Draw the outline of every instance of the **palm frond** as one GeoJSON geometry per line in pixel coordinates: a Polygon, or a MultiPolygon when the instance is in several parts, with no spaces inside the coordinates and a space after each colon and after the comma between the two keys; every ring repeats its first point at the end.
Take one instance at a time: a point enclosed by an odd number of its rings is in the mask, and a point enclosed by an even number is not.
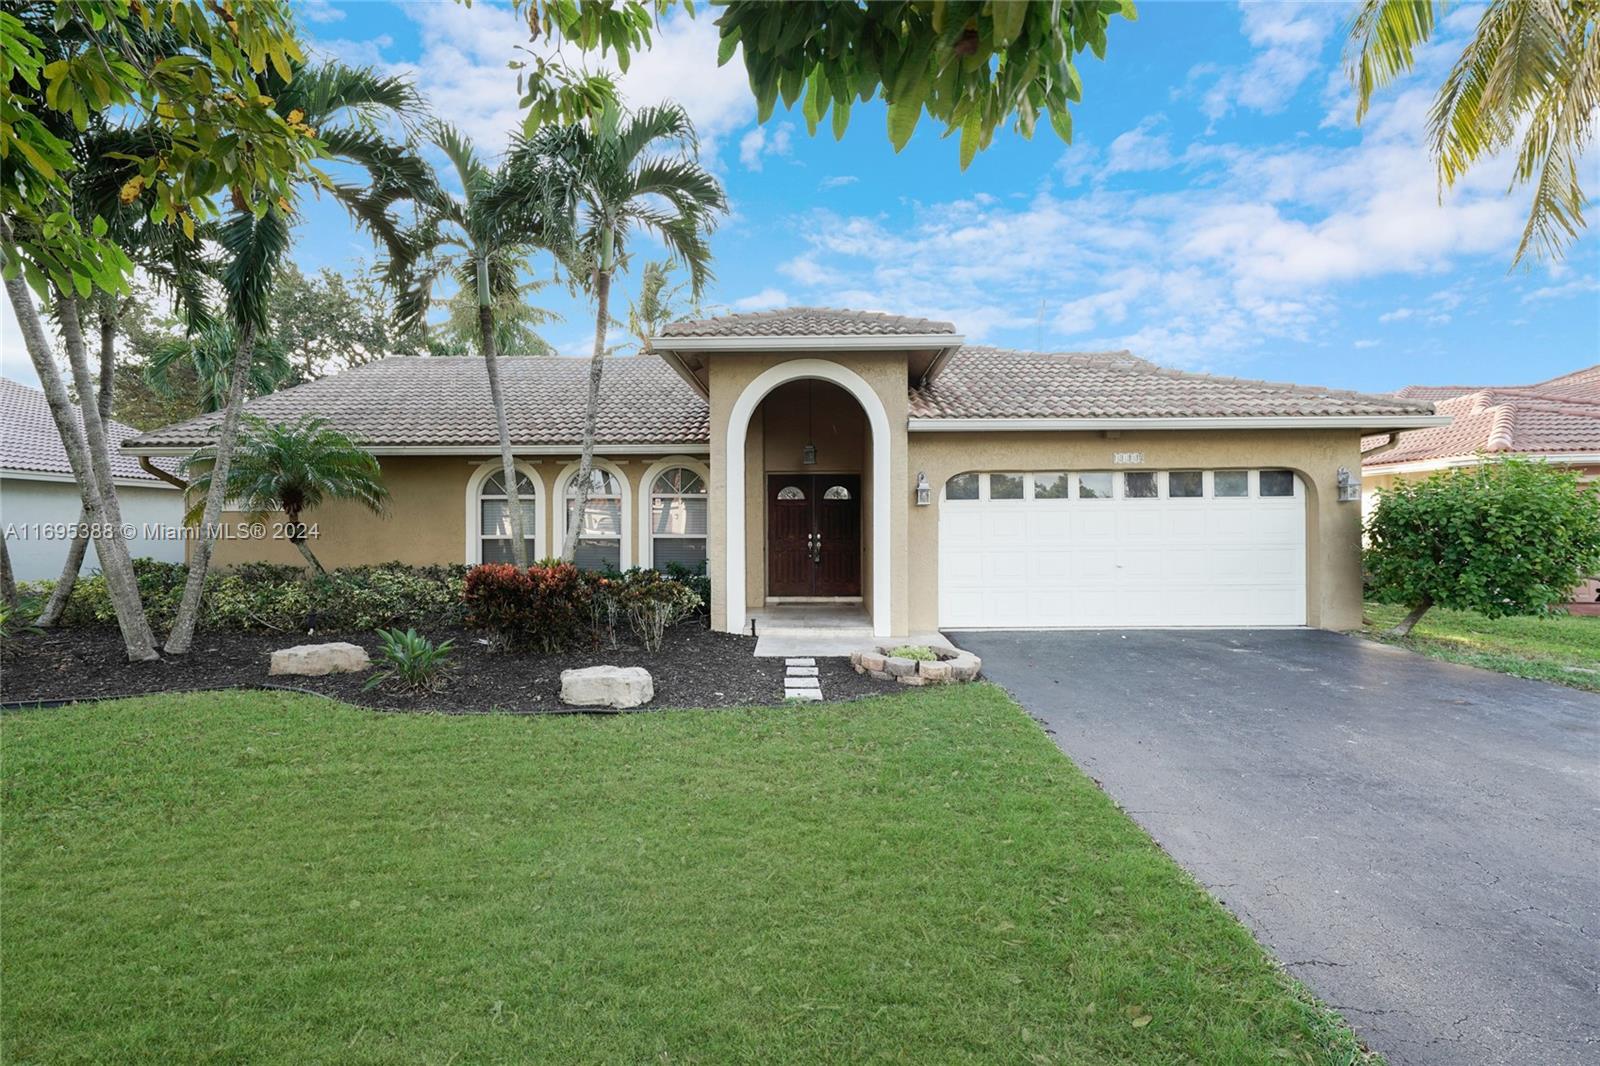
{"type": "Polygon", "coordinates": [[[1436,12],[1433,0],[1364,0],[1353,21],[1345,58],[1347,72],[1358,89],[1357,122],[1364,117],[1370,105],[1372,94],[1413,68],[1416,50],[1430,38],[1435,24],[1436,12]]]}

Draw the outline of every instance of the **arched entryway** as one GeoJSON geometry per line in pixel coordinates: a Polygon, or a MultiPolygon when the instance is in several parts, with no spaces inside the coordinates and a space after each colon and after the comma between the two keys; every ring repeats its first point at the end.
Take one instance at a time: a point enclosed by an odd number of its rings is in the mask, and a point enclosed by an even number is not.
{"type": "MultiPolygon", "coordinates": [[[[726,554],[722,572],[727,629],[741,632],[747,623],[747,561],[755,550],[757,559],[782,559],[790,549],[812,553],[809,591],[827,596],[847,582],[850,573],[837,549],[839,536],[827,530],[844,530],[852,502],[857,506],[865,559],[861,571],[875,635],[887,637],[892,633],[891,490],[889,418],[880,398],[861,376],[840,364],[808,357],[781,363],[756,376],[741,392],[731,409],[726,438],[727,502],[726,554]],[[776,480],[769,480],[767,463],[759,470],[747,470],[746,447],[752,420],[768,397],[791,382],[826,382],[830,395],[847,394],[865,416],[867,437],[863,471],[853,472],[831,462],[832,469],[809,472],[798,448],[791,468],[775,470],[776,480]],[[761,477],[764,494],[777,495],[789,488],[788,508],[766,511],[769,517],[781,515],[793,528],[774,529],[746,514],[747,478],[761,477]],[[768,556],[772,537],[796,537],[795,545],[778,547],[778,555],[768,556]],[[805,534],[815,535],[822,532],[822,544],[800,539],[805,534]],[[792,498],[798,493],[807,494],[804,501],[792,498]]],[[[792,569],[779,587],[798,589],[801,574],[792,569]]]]}

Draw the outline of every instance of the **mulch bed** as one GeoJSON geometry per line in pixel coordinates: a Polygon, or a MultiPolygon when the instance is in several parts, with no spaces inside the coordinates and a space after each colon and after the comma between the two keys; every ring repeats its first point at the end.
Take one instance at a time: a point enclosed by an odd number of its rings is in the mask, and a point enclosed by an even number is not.
{"type": "MultiPolygon", "coordinates": [[[[439,630],[425,634],[436,641],[454,637],[454,673],[443,692],[419,695],[385,689],[362,692],[370,673],[308,677],[267,675],[270,652],[297,644],[348,641],[365,647],[375,660],[379,642],[375,634],[319,632],[314,635],[217,630],[197,633],[191,654],[147,663],[127,663],[119,633],[113,628],[74,628],[22,635],[7,642],[0,674],[0,702],[58,701],[249,686],[278,686],[313,692],[377,709],[406,711],[544,713],[571,711],[558,700],[563,669],[598,665],[643,666],[652,673],[656,698],[640,710],[782,704],[785,660],[753,657],[754,638],[710,631],[701,620],[674,627],[659,654],[628,645],[555,655],[491,649],[477,630],[439,630]]],[[[825,700],[836,701],[894,692],[898,686],[856,674],[846,658],[819,658],[819,677],[825,700]]]]}

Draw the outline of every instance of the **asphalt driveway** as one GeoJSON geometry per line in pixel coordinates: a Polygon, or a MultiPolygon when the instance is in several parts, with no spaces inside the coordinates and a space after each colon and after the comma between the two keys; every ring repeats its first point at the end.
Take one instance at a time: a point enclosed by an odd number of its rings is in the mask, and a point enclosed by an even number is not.
{"type": "Polygon", "coordinates": [[[1366,1041],[1398,1064],[1594,1064],[1600,1056],[1600,696],[1444,663],[1355,638],[1316,630],[951,633],[984,659],[984,671],[1048,726],[1059,745],[1264,941],[1294,974],[1346,1014],[1366,1041]]]}

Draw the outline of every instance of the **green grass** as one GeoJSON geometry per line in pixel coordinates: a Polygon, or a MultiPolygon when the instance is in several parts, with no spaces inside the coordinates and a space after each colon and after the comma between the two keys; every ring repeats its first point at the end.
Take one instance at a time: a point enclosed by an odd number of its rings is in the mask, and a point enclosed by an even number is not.
{"type": "Polygon", "coordinates": [[[997,688],[967,685],[848,705],[590,718],[383,715],[309,697],[254,692],[153,698],[8,715],[4,722],[0,1054],[7,1063],[252,1061],[289,1063],[698,1062],[1346,1063],[1362,1059],[1347,1028],[1272,964],[1249,935],[1097,790],[997,688]]]}
{"type": "Polygon", "coordinates": [[[1407,612],[1401,607],[1367,602],[1364,612],[1369,636],[1400,645],[1433,658],[1470,665],[1527,678],[1549,681],[1592,691],[1600,691],[1600,616],[1526,616],[1490,619],[1476,613],[1435,608],[1428,612],[1405,639],[1385,636],[1383,631],[1398,623],[1407,612]]]}

